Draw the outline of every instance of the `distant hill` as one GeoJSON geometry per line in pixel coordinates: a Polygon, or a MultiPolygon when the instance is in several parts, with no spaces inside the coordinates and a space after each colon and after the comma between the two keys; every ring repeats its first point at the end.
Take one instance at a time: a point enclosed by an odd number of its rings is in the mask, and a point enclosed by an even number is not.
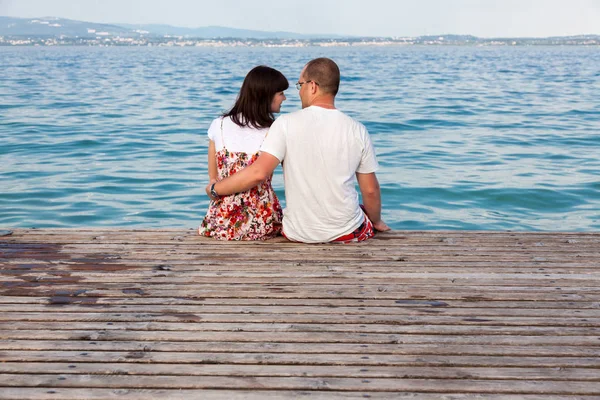
{"type": "Polygon", "coordinates": [[[106,33],[110,35],[127,35],[131,34],[131,30],[127,28],[115,25],[86,22],[59,18],[51,17],[47,17],[28,19],[22,18],[4,17],[0,16],[0,35],[5,36],[52,36],[89,37],[96,36],[97,33],[106,33]]]}
{"type": "Polygon", "coordinates": [[[164,35],[179,36],[194,38],[242,38],[265,39],[299,39],[322,38],[339,38],[343,36],[338,35],[300,34],[291,32],[279,31],[272,32],[266,31],[251,30],[214,26],[193,28],[177,27],[167,25],[149,24],[145,25],[123,24],[119,24],[123,26],[135,31],[144,31],[150,34],[164,36],[164,35]]]}
{"type": "MultiPolygon", "coordinates": [[[[226,40],[239,39],[271,40],[330,41],[342,40],[359,42],[365,39],[389,39],[387,38],[359,37],[344,35],[307,34],[279,31],[274,32],[240,29],[217,26],[190,28],[156,24],[106,24],[81,21],[52,17],[28,18],[19,18],[0,16],[0,35],[4,42],[14,40],[18,42],[23,39],[36,38],[50,40],[57,38],[69,42],[87,42],[100,40],[104,43],[113,41],[118,42],[120,37],[130,41],[160,42],[166,40],[165,37],[171,37],[202,40],[207,39],[222,39],[226,40]]],[[[445,34],[414,37],[388,38],[393,42],[429,45],[433,44],[446,45],[482,45],[502,43],[509,45],[560,45],[597,44],[600,40],[600,35],[580,35],[544,38],[481,38],[470,35],[445,34]]]]}
{"type": "Polygon", "coordinates": [[[339,35],[324,35],[314,34],[308,35],[282,31],[274,32],[241,29],[213,26],[194,28],[176,27],[168,25],[152,24],[104,24],[72,20],[53,17],[45,17],[29,19],[0,16],[0,36],[44,36],[93,37],[99,34],[111,36],[132,37],[137,37],[141,35],[152,36],[180,36],[192,38],[241,38],[264,39],[300,39],[323,38],[339,38],[344,37],[339,35]]]}

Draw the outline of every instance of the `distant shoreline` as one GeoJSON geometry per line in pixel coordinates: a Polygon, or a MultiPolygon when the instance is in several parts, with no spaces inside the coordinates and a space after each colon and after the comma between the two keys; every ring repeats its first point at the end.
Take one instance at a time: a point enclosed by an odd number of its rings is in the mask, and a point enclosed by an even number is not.
{"type": "Polygon", "coordinates": [[[0,46],[114,46],[203,47],[329,47],[423,45],[429,46],[600,46],[600,34],[580,34],[565,36],[543,37],[509,37],[481,38],[473,35],[444,33],[439,35],[405,36],[357,36],[334,34],[303,34],[281,31],[275,32],[243,29],[218,26],[210,26],[191,28],[152,24],[148,25],[113,24],[86,22],[54,17],[30,18],[20,18],[0,16],[0,46]]]}
{"type": "Polygon", "coordinates": [[[105,37],[59,37],[37,36],[0,36],[0,46],[8,47],[23,46],[54,46],[137,47],[273,47],[281,48],[288,47],[348,47],[371,46],[469,46],[473,47],[498,46],[600,46],[600,36],[592,35],[588,36],[547,38],[503,38],[489,39],[475,38],[463,39],[459,37],[448,36],[409,38],[370,38],[302,39],[259,39],[237,38],[221,38],[215,39],[176,37],[169,36],[159,37],[153,36],[136,38],[115,36],[105,37]]]}

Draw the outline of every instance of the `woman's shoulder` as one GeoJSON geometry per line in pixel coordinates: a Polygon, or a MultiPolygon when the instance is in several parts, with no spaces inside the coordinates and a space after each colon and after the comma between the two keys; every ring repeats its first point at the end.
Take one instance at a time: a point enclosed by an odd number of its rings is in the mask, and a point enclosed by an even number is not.
{"type": "Polygon", "coordinates": [[[223,115],[218,117],[212,120],[209,126],[209,130],[214,130],[212,129],[220,128],[221,123],[224,119],[223,115]]]}
{"type": "Polygon", "coordinates": [[[208,129],[208,135],[209,139],[214,140],[212,141],[216,140],[219,135],[221,131],[221,125],[223,120],[224,122],[224,118],[223,116],[219,116],[218,118],[213,119],[208,129]]]}
{"type": "Polygon", "coordinates": [[[229,119],[228,117],[225,117],[221,115],[221,116],[218,117],[212,120],[211,125],[220,125],[223,120],[224,122],[226,118],[229,119]]]}
{"type": "Polygon", "coordinates": [[[232,131],[237,131],[243,128],[238,125],[231,116],[226,115],[217,117],[213,122],[213,123],[220,127],[222,123],[224,130],[232,131]]]}

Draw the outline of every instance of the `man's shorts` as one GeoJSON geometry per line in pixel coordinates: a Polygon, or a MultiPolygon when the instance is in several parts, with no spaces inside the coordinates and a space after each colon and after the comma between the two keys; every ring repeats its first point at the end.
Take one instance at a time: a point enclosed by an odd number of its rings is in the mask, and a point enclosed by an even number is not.
{"type": "MultiPolygon", "coordinates": [[[[361,205],[361,209],[363,209],[364,219],[363,223],[354,231],[348,234],[339,237],[331,241],[331,243],[352,243],[361,242],[373,237],[374,235],[374,228],[372,223],[364,211],[364,207],[365,206],[361,205]]],[[[290,240],[283,231],[281,233],[286,239],[290,240]]]]}
{"type": "Polygon", "coordinates": [[[332,243],[346,243],[361,242],[373,237],[374,235],[374,228],[372,223],[369,218],[365,214],[363,223],[354,231],[348,234],[339,237],[332,241],[332,243]]]}

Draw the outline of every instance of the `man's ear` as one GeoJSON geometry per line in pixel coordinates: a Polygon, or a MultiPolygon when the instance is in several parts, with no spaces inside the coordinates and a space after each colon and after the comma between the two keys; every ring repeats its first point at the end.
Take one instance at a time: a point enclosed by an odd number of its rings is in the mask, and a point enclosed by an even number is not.
{"type": "Polygon", "coordinates": [[[319,88],[319,87],[316,83],[312,82],[310,93],[313,95],[314,95],[318,92],[319,88]]]}

